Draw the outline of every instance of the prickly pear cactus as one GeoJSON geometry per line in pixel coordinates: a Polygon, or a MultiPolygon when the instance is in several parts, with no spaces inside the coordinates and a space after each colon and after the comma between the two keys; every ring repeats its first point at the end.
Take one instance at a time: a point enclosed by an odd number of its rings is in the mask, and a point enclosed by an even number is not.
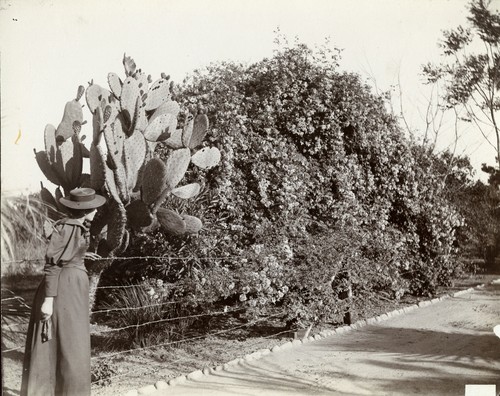
{"type": "Polygon", "coordinates": [[[80,136],[80,131],[83,124],[83,113],[79,102],[84,88],[80,85],[76,98],[68,102],[65,107],[62,120],[57,129],[53,125],[49,124],[45,127],[44,134],[45,150],[35,152],[37,163],[47,179],[58,187],[62,187],[66,195],[70,190],[82,185],[84,177],[82,172],[83,166],[83,146],[80,136]]]}
{"type": "MultiPolygon", "coordinates": [[[[38,165],[48,180],[58,186],[55,197],[47,188],[42,188],[42,198],[51,206],[59,210],[58,199],[62,194],[60,187],[67,195],[71,189],[86,184],[107,198],[107,203],[99,209],[91,228],[91,250],[104,256],[113,257],[123,252],[136,232],[152,229],[152,225],[159,225],[166,231],[176,236],[199,232],[202,228],[201,220],[188,214],[180,214],[173,208],[163,208],[162,204],[170,194],[183,199],[195,198],[202,188],[198,183],[183,184],[182,180],[191,165],[206,169],[216,166],[220,159],[220,151],[214,147],[202,147],[209,125],[205,114],[184,114],[185,123],[178,129],[178,121],[181,109],[178,103],[172,99],[172,83],[164,73],[155,83],[138,68],[132,58],[124,55],[123,61],[125,75],[121,77],[115,73],[108,73],[107,80],[110,90],[91,82],[84,92],[92,123],[90,149],[84,146],[80,137],[81,130],[85,123],[80,100],[83,95],[83,87],[79,87],[77,97],[66,104],[62,120],[57,128],[49,124],[44,131],[45,151],[35,152],[38,165]],[[168,147],[168,157],[164,160],[154,157],[154,148],[158,143],[168,147]],[[83,159],[89,157],[90,175],[83,174],[83,159]]],[[[51,216],[56,217],[56,211],[52,211],[51,216]]]]}

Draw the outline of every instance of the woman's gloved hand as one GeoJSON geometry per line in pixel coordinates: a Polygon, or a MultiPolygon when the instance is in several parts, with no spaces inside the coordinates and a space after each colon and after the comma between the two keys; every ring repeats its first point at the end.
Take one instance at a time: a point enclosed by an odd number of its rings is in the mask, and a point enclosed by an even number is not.
{"type": "Polygon", "coordinates": [[[84,256],[84,259],[90,260],[94,261],[102,259],[102,257],[96,253],[90,252],[86,252],[84,256]]]}
{"type": "Polygon", "coordinates": [[[53,297],[46,297],[43,302],[41,308],[41,320],[43,321],[47,321],[52,316],[53,312],[53,297]]]}

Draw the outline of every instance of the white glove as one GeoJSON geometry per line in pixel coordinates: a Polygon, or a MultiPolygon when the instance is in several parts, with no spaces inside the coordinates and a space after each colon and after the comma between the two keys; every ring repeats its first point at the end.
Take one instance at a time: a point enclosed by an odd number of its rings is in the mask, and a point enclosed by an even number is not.
{"type": "Polygon", "coordinates": [[[53,297],[46,297],[43,302],[41,308],[41,317],[42,321],[47,321],[52,316],[53,312],[53,297]]]}

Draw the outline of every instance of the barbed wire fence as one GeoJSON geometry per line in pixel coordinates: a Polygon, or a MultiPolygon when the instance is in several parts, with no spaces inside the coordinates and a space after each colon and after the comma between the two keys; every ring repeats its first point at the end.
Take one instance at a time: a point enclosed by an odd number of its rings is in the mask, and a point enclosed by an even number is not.
{"type": "MultiPolygon", "coordinates": [[[[233,332],[237,330],[247,328],[255,325],[259,323],[279,318],[282,314],[281,312],[276,314],[260,317],[239,325],[233,326],[227,329],[204,333],[197,336],[145,346],[132,348],[127,349],[92,357],[91,361],[95,364],[101,361],[109,362],[111,359],[116,357],[148,350],[169,347],[174,347],[184,343],[188,343],[233,332]]],[[[218,311],[211,311],[200,314],[187,315],[150,321],[122,327],[99,329],[98,334],[116,333],[128,330],[135,330],[142,327],[158,324],[188,319],[192,319],[206,317],[212,317],[235,314],[233,313],[244,311],[247,307],[236,307],[238,308],[225,309],[218,311]]],[[[148,305],[141,307],[127,307],[93,311],[93,313],[103,313],[129,310],[146,309],[150,307],[157,307],[169,304],[179,303],[179,301],[168,302],[148,305]]],[[[130,372],[123,372],[110,375],[105,379],[108,381],[115,381],[130,374],[130,372]]],[[[4,353],[24,349],[23,345],[8,349],[1,351],[4,353]]],[[[289,333],[288,329],[287,331],[279,331],[262,338],[270,338],[285,333],[289,333]]],[[[13,300],[23,301],[21,297],[15,296],[2,299],[2,302],[13,300]]],[[[137,375],[137,369],[142,372],[147,372],[151,368],[149,366],[141,368],[133,368],[137,375]]],[[[103,379],[98,379],[91,382],[93,387],[99,386],[103,379]]],[[[27,322],[14,324],[14,326],[26,326],[27,322]]],[[[144,285],[127,285],[127,287],[144,287],[144,285]]],[[[176,361],[165,362],[165,364],[172,366],[176,361]]],[[[124,286],[120,285],[113,288],[121,288],[124,286]]],[[[12,329],[13,325],[7,325],[8,328],[12,329]]],[[[177,359],[178,363],[183,359],[177,359]]],[[[106,286],[107,289],[113,286],[106,286]]]]}
{"type": "MultiPolygon", "coordinates": [[[[98,355],[90,358],[94,365],[102,361],[109,361],[116,357],[148,350],[178,346],[182,344],[195,342],[210,337],[215,337],[224,335],[268,321],[277,320],[284,317],[284,311],[272,314],[265,315],[231,327],[227,329],[205,332],[199,335],[127,349],[98,355]]],[[[202,313],[157,319],[120,327],[108,327],[99,329],[95,334],[101,335],[108,334],[115,334],[126,331],[135,331],[155,325],[167,324],[172,322],[193,319],[223,317],[247,310],[248,306],[240,306],[232,308],[226,306],[221,310],[212,310],[202,313]]],[[[204,298],[191,298],[171,301],[166,301],[139,306],[115,307],[92,311],[91,315],[104,314],[111,314],[129,311],[136,311],[157,308],[167,307],[171,305],[188,304],[207,302],[204,298]]],[[[228,260],[245,258],[240,256],[206,257],[179,257],[157,256],[137,256],[133,257],[123,257],[105,258],[101,260],[131,260],[136,259],[145,260],[149,259],[162,260],[191,260],[195,258],[199,260],[228,260]]],[[[97,290],[115,290],[137,288],[147,288],[152,286],[144,283],[125,285],[109,285],[97,286],[97,290]]],[[[31,309],[22,298],[7,290],[11,295],[2,298],[2,306],[11,302],[23,307],[24,311],[31,309]]],[[[19,328],[17,334],[25,334],[28,321],[7,324],[2,311],[2,327],[14,332],[14,329],[19,328]]],[[[285,338],[290,337],[291,331],[278,327],[276,332],[260,337],[253,345],[262,344],[263,340],[281,336],[285,338]]],[[[32,258],[11,261],[4,264],[29,263],[34,262],[43,263],[46,259],[32,258]]],[[[3,354],[24,349],[24,345],[19,345],[2,351],[3,354]]],[[[107,380],[115,380],[127,375],[127,373],[116,373],[107,377],[107,380]]],[[[349,275],[353,269],[337,270],[335,275],[349,275]]],[[[172,291],[181,286],[168,284],[168,290],[172,291]]],[[[102,379],[98,379],[92,382],[92,386],[98,386],[102,379]]],[[[399,274],[408,274],[416,271],[404,270],[399,274]]],[[[353,301],[362,297],[352,296],[353,301]]],[[[164,362],[171,365],[174,361],[164,362]]],[[[144,372],[151,368],[144,367],[144,372]]]]}
{"type": "MultiPolygon", "coordinates": [[[[233,332],[237,330],[252,326],[262,322],[277,318],[283,314],[280,313],[264,317],[255,319],[246,323],[226,329],[212,332],[197,336],[174,341],[171,341],[143,347],[139,347],[93,357],[90,359],[94,362],[111,359],[126,354],[160,348],[179,346],[180,344],[197,341],[210,337],[219,336],[233,332]]],[[[130,372],[124,372],[111,375],[106,380],[115,380],[123,376],[127,376],[130,372]]],[[[164,364],[162,369],[169,368],[167,367],[175,363],[185,362],[188,360],[182,358],[166,362],[166,368],[164,364]]],[[[289,333],[289,331],[279,331],[267,336],[260,338],[265,339],[275,337],[281,334],[289,333]]],[[[140,373],[144,373],[150,370],[150,367],[139,368],[140,373]]],[[[92,383],[93,387],[99,384],[101,380],[94,380],[92,383]]],[[[239,310],[234,310],[231,312],[238,311],[239,310]]],[[[133,371],[137,371],[135,367],[133,371]]]]}

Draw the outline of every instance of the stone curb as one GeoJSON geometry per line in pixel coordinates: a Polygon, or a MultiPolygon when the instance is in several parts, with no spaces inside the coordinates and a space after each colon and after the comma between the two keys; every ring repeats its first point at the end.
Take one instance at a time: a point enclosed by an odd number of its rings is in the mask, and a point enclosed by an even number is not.
{"type": "Polygon", "coordinates": [[[475,290],[485,288],[485,283],[477,286],[455,292],[456,293],[446,294],[440,297],[422,301],[372,318],[360,320],[348,326],[342,326],[334,329],[321,331],[320,333],[301,340],[288,341],[281,345],[276,345],[271,348],[261,349],[255,352],[248,354],[241,358],[234,359],[222,365],[211,368],[207,367],[201,370],[197,370],[187,374],[165,381],[158,381],[153,385],[149,385],[136,389],[130,390],[123,395],[126,396],[134,396],[147,395],[159,390],[164,390],[188,380],[195,380],[208,375],[212,375],[216,372],[229,369],[233,366],[258,359],[268,354],[287,350],[311,342],[318,341],[324,338],[339,334],[343,334],[362,327],[384,321],[394,317],[408,313],[420,308],[426,307],[447,299],[461,296],[475,290]]]}

